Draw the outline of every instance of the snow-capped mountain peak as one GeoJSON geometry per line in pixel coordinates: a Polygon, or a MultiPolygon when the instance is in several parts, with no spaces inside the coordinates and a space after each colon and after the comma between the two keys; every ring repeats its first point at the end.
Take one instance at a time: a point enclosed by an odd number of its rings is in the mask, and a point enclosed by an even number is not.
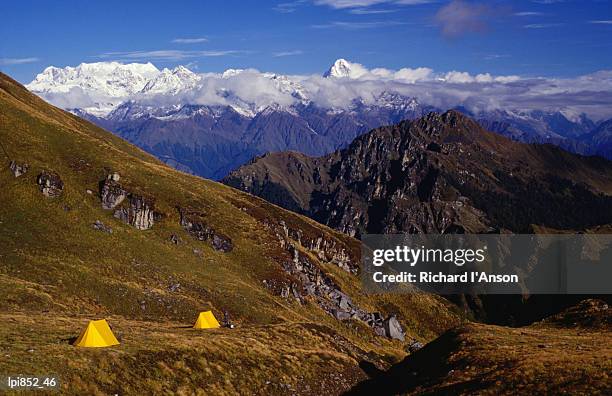
{"type": "Polygon", "coordinates": [[[67,92],[71,89],[77,87],[87,91],[91,91],[111,97],[125,97],[141,90],[149,79],[157,75],[159,71],[152,63],[139,64],[139,63],[124,64],[117,62],[97,62],[95,63],[82,63],[75,67],[60,68],[52,66],[48,67],[26,86],[32,91],[41,93],[50,92],[67,92]]]}
{"type": "Polygon", "coordinates": [[[167,68],[165,68],[154,78],[147,82],[140,92],[140,93],[151,94],[175,94],[183,90],[194,88],[200,80],[199,76],[183,66],[178,66],[171,70],[167,68]]]}
{"type": "Polygon", "coordinates": [[[384,91],[375,98],[375,102],[378,106],[397,109],[406,110],[416,110],[420,105],[417,99],[413,97],[408,97],[395,92],[384,91]]]}
{"type": "Polygon", "coordinates": [[[240,74],[244,72],[244,70],[242,69],[228,69],[222,73],[222,78],[230,78],[240,74]]]}
{"type": "Polygon", "coordinates": [[[87,112],[98,116],[107,114],[120,103],[127,98],[142,90],[149,80],[157,76],[160,72],[152,63],[135,63],[125,64],[117,62],[97,62],[95,63],[82,63],[78,66],[61,68],[50,66],[43,70],[31,83],[26,86],[30,91],[48,97],[59,98],[59,105],[65,108],[73,108],[78,107],[87,112]]]}
{"type": "Polygon", "coordinates": [[[365,74],[366,74],[367,70],[361,65],[357,63],[353,63],[346,60],[342,58],[336,60],[332,66],[325,72],[324,77],[329,78],[349,78],[353,79],[358,78],[365,74]]]}

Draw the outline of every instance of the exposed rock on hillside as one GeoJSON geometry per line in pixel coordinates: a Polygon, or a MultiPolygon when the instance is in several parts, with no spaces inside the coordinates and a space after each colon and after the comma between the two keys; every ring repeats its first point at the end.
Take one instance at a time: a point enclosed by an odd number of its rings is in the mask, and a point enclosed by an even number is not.
{"type": "Polygon", "coordinates": [[[115,217],[140,230],[150,229],[154,224],[157,214],[154,210],[154,199],[145,197],[130,192],[119,183],[120,177],[119,173],[110,173],[105,180],[100,182],[100,197],[103,209],[111,210],[117,208],[114,212],[115,217]],[[127,197],[129,201],[128,204],[121,205],[127,197]]]}
{"type": "Polygon", "coordinates": [[[285,239],[291,238],[301,245],[308,249],[312,253],[324,262],[328,262],[338,266],[344,270],[353,274],[356,274],[358,270],[358,264],[351,262],[351,258],[347,251],[342,247],[338,245],[337,241],[327,239],[322,236],[312,237],[304,237],[302,231],[289,228],[283,220],[278,224],[282,227],[285,239]]]}
{"type": "Polygon", "coordinates": [[[423,345],[421,342],[414,340],[406,347],[407,352],[412,353],[413,353],[419,350],[424,347],[424,343],[423,345]]]}
{"type": "Polygon", "coordinates": [[[383,336],[404,341],[404,331],[394,315],[385,320],[379,312],[369,312],[357,306],[347,294],[341,291],[340,287],[299,249],[305,249],[310,253],[317,255],[323,262],[328,262],[336,265],[349,273],[356,274],[359,266],[350,260],[350,256],[343,249],[338,250],[335,244],[330,243],[321,236],[315,240],[303,240],[301,231],[289,228],[284,222],[280,222],[278,226],[267,224],[275,231],[281,247],[289,253],[290,259],[285,261],[283,269],[294,278],[296,282],[286,286],[281,293],[284,297],[292,296],[303,303],[305,297],[312,297],[321,308],[338,320],[346,320],[351,319],[363,321],[377,334],[383,336]]]}
{"type": "Polygon", "coordinates": [[[215,230],[206,223],[204,214],[190,209],[179,208],[180,219],[180,223],[191,236],[197,240],[210,242],[210,243],[215,250],[226,252],[230,252],[233,248],[232,240],[228,237],[215,231],[215,230]]]}
{"type": "Polygon", "coordinates": [[[119,178],[119,175],[115,173],[108,176],[101,184],[101,188],[100,195],[102,203],[103,208],[108,210],[113,209],[120,204],[127,197],[128,193],[118,182],[119,178]]]}
{"type": "Polygon", "coordinates": [[[130,194],[128,207],[123,207],[115,211],[114,216],[140,230],[150,229],[154,223],[154,204],[153,200],[137,195],[130,194]]]}
{"type": "Polygon", "coordinates": [[[96,230],[97,230],[108,233],[112,233],[112,229],[108,226],[107,226],[102,222],[100,220],[96,220],[93,224],[92,227],[96,230]]]}
{"type": "Polygon", "coordinates": [[[19,177],[25,174],[29,169],[29,164],[26,163],[20,164],[14,161],[10,161],[9,168],[12,172],[15,177],[19,177]]]}
{"type": "Polygon", "coordinates": [[[182,243],[182,239],[177,235],[173,233],[169,237],[169,241],[174,244],[177,245],[182,243]]]}
{"type": "Polygon", "coordinates": [[[51,198],[55,198],[60,196],[64,188],[64,184],[59,175],[55,173],[47,171],[43,171],[37,178],[37,182],[39,186],[40,191],[47,197],[51,198]]]}
{"type": "Polygon", "coordinates": [[[399,340],[404,341],[405,337],[404,332],[395,314],[387,319],[383,323],[385,333],[388,337],[399,340]]]}

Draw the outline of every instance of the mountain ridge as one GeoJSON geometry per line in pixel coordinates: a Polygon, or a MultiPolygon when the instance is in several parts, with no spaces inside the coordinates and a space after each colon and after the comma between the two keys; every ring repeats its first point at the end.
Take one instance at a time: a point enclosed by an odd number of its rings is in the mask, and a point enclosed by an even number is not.
{"type": "MultiPolygon", "coordinates": [[[[484,202],[478,191],[482,188],[471,184],[470,180],[490,183],[490,193],[499,189],[506,194],[508,188],[516,183],[526,183],[524,187],[513,186],[526,192],[528,183],[548,184],[554,191],[556,183],[545,181],[549,177],[569,180],[577,186],[584,184],[594,191],[593,199],[598,200],[597,194],[602,193],[608,195],[612,194],[612,180],[604,169],[612,170],[612,164],[603,159],[576,156],[550,145],[531,145],[515,142],[482,129],[480,125],[456,111],[450,111],[440,115],[433,113],[415,121],[405,121],[393,127],[382,127],[356,138],[346,149],[318,158],[312,158],[291,153],[273,153],[258,159],[230,174],[223,182],[235,187],[264,197],[272,202],[281,203],[276,196],[268,196],[263,190],[279,188],[290,193],[283,203],[322,222],[351,235],[358,235],[369,228],[363,193],[371,203],[390,200],[384,207],[402,207],[403,196],[410,196],[418,202],[430,202],[435,186],[427,184],[430,177],[434,184],[443,178],[439,200],[453,206],[455,202],[468,199],[469,204],[461,208],[472,207],[491,212],[486,216],[476,216],[487,221],[466,232],[487,232],[486,223],[495,223],[490,216],[500,219],[504,217],[492,208],[476,205],[474,199],[484,202]],[[286,203],[288,198],[293,198],[293,206],[286,203]],[[337,213],[335,217],[325,218],[330,213],[337,213]],[[455,197],[445,202],[445,196],[455,197]],[[416,174],[408,170],[414,166],[416,174]],[[482,177],[471,177],[476,172],[482,177]],[[401,196],[394,198],[396,191],[401,196]]],[[[497,229],[506,228],[515,232],[526,232],[530,226],[526,213],[518,223],[497,220],[497,229]]],[[[426,226],[413,224],[421,232],[445,232],[431,219],[426,226]]],[[[411,232],[412,226],[389,227],[381,225],[373,228],[391,232],[411,232]]],[[[545,217],[534,214],[534,219],[545,217]]],[[[565,217],[560,210],[559,218],[565,217]]]]}

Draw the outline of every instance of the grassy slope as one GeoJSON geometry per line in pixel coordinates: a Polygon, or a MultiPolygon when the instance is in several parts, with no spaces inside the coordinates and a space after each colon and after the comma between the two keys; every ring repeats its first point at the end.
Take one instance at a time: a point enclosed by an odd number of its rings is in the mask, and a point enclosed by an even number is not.
{"type": "MultiPolygon", "coordinates": [[[[142,151],[107,132],[43,102],[8,77],[0,74],[0,140],[13,160],[30,163],[30,172],[17,179],[8,171],[8,159],[3,156],[0,174],[0,315],[1,352],[8,357],[0,361],[0,373],[33,373],[60,372],[72,392],[114,392],[119,390],[178,391],[205,384],[214,389],[260,391],[264,377],[312,392],[325,381],[326,367],[336,367],[350,377],[336,389],[345,388],[363,375],[357,365],[363,358],[382,364],[399,359],[404,355],[402,343],[377,337],[360,323],[340,323],[312,303],[303,305],[276,296],[263,287],[263,280],[283,276],[281,264],[287,258],[274,234],[262,225],[265,221],[277,223],[281,220],[307,234],[322,235],[343,245],[354,254],[358,251],[358,242],[309,220],[222,185],[173,170],[142,151]],[[111,212],[102,210],[97,194],[98,184],[109,170],[120,172],[122,185],[135,192],[156,198],[156,209],[166,216],[150,230],[138,231],[113,218],[111,212]],[[234,251],[226,254],[215,251],[206,243],[192,240],[179,225],[177,206],[188,206],[206,213],[206,222],[234,240],[234,251]],[[124,341],[120,347],[97,351],[73,348],[66,340],[77,335],[88,319],[110,317],[112,325],[122,333],[124,341]],[[221,329],[200,334],[185,329],[203,309],[212,309],[218,317],[224,308],[240,326],[238,331],[221,329]],[[36,188],[36,176],[44,169],[57,172],[66,184],[61,198],[47,199],[36,188]],[[92,223],[99,219],[114,229],[112,235],[92,229],[92,223]],[[175,246],[167,240],[173,232],[185,242],[175,246]],[[241,372],[260,380],[252,383],[239,378],[241,372]],[[180,282],[180,288],[172,293],[169,286],[180,282]]],[[[411,336],[428,341],[460,320],[441,299],[428,296],[368,296],[361,294],[358,279],[329,264],[319,263],[362,308],[397,314],[411,336]]]]}

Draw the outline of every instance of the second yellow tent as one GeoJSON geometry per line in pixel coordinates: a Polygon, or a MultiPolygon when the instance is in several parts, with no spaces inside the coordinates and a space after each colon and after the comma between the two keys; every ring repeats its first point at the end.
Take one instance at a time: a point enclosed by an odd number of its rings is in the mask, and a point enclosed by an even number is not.
{"type": "Polygon", "coordinates": [[[196,322],[193,327],[196,329],[219,328],[220,324],[219,323],[211,311],[200,312],[200,313],[196,322]]]}

